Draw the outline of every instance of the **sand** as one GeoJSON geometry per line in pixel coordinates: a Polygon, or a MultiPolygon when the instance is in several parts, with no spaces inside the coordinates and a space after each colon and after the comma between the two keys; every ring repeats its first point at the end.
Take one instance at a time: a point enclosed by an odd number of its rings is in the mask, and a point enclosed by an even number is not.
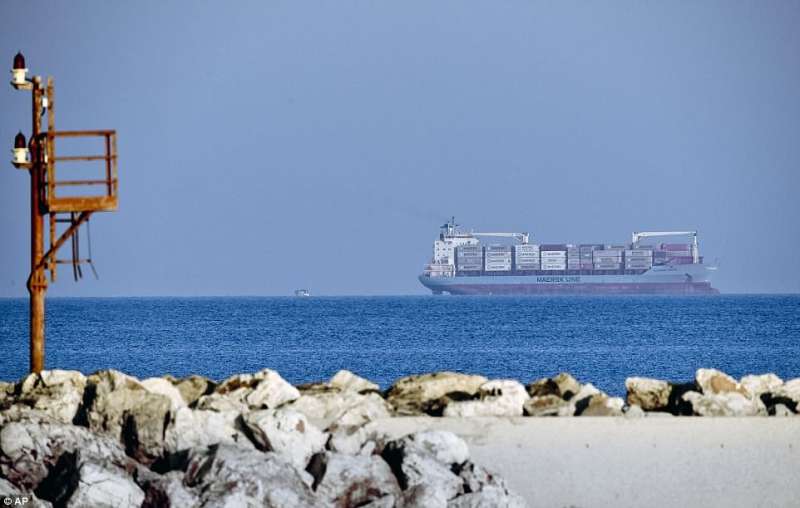
{"type": "Polygon", "coordinates": [[[643,418],[606,417],[546,418],[478,418],[468,419],[410,417],[381,420],[376,426],[394,437],[423,429],[451,430],[468,442],[473,460],[496,471],[532,506],[573,507],[619,507],[701,506],[752,507],[757,506],[800,507],[800,417],[772,418],[651,417],[643,418]]]}

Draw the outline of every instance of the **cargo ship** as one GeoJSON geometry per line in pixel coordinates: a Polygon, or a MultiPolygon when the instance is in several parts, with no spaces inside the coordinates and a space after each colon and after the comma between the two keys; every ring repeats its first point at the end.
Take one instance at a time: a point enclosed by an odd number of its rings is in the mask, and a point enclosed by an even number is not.
{"type": "Polygon", "coordinates": [[[707,265],[700,254],[696,231],[653,231],[633,232],[630,243],[620,245],[604,244],[532,244],[529,233],[515,233],[462,231],[452,218],[441,227],[438,239],[434,241],[432,259],[419,277],[420,282],[434,293],[492,295],[515,294],[651,294],[707,295],[720,293],[711,284],[711,276],[717,267],[707,265]],[[642,243],[663,237],[687,237],[689,243],[642,243]],[[511,243],[482,245],[480,238],[506,238],[511,243]]]}

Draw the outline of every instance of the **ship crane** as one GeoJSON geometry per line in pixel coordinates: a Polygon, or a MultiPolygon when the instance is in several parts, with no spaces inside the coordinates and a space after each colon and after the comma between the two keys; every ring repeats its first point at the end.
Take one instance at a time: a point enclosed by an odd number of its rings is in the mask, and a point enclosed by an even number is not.
{"type": "Polygon", "coordinates": [[[493,237],[497,237],[514,238],[518,240],[523,244],[528,244],[529,240],[529,234],[526,232],[522,233],[510,232],[470,232],[474,236],[493,237]]]}
{"type": "Polygon", "coordinates": [[[697,236],[697,231],[664,231],[660,232],[632,232],[632,242],[633,246],[638,246],[639,239],[651,237],[674,236],[689,236],[692,242],[691,251],[694,265],[699,263],[699,252],[697,236]]]}

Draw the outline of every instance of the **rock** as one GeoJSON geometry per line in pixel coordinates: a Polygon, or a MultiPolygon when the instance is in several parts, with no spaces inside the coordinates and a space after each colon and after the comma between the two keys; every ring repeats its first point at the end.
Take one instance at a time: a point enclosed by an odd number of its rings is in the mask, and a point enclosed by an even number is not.
{"type": "Polygon", "coordinates": [[[458,437],[450,433],[429,431],[414,434],[386,443],[382,450],[381,455],[391,468],[402,490],[412,489],[423,485],[431,490],[427,492],[423,490],[412,496],[441,498],[445,501],[454,498],[462,489],[463,480],[453,473],[453,467],[460,465],[460,462],[447,462],[451,460],[458,461],[466,457],[466,444],[458,437]]]}
{"type": "Polygon", "coordinates": [[[559,387],[559,395],[565,400],[569,400],[581,390],[581,384],[572,376],[568,373],[561,373],[551,379],[559,387]]]}
{"type": "Polygon", "coordinates": [[[481,385],[478,391],[480,399],[460,402],[454,402],[447,405],[444,410],[443,415],[447,417],[499,416],[521,416],[523,412],[523,406],[529,397],[525,387],[516,380],[492,380],[481,385]]]}
{"type": "MultiPolygon", "coordinates": [[[[119,407],[124,408],[123,416],[122,437],[128,455],[145,464],[151,464],[163,454],[165,432],[171,417],[172,401],[166,396],[148,393],[146,396],[140,397],[140,392],[132,392],[137,394],[126,400],[122,400],[119,407]]],[[[106,406],[107,414],[114,415],[117,408],[106,406]]]]}
{"type": "Polygon", "coordinates": [[[324,449],[327,439],[327,435],[323,433],[307,420],[304,414],[288,409],[256,411],[243,415],[243,422],[252,440],[259,449],[277,453],[300,470],[304,470],[312,455],[324,449]]]}
{"type": "Polygon", "coordinates": [[[90,429],[95,432],[105,432],[120,440],[122,436],[122,428],[128,414],[137,414],[145,418],[149,417],[146,413],[158,412],[156,416],[165,419],[171,407],[170,399],[162,395],[148,392],[138,380],[114,370],[106,370],[90,375],[87,379],[85,402],[85,422],[90,429]]]}
{"type": "Polygon", "coordinates": [[[542,397],[552,395],[561,398],[560,388],[554,380],[549,378],[542,378],[527,384],[526,389],[530,397],[542,397]]]}
{"type": "Polygon", "coordinates": [[[145,478],[138,474],[136,481],[144,493],[144,499],[142,504],[142,508],[176,508],[198,506],[200,503],[198,493],[183,484],[183,479],[184,473],[181,471],[172,471],[166,474],[160,475],[153,473],[147,474],[145,478]]]}
{"type": "Polygon", "coordinates": [[[562,405],[558,410],[558,416],[572,416],[577,415],[584,411],[586,407],[588,407],[590,401],[589,398],[595,395],[604,395],[590,383],[587,383],[580,388],[574,395],[569,398],[568,404],[562,405]]]}
{"type": "Polygon", "coordinates": [[[439,490],[434,485],[418,484],[408,489],[403,492],[399,506],[406,508],[446,508],[448,502],[447,493],[439,490]]]}
{"type": "Polygon", "coordinates": [[[361,425],[377,419],[391,416],[391,408],[381,396],[375,393],[362,394],[352,391],[342,391],[335,389],[322,392],[309,393],[305,391],[299,398],[284,406],[307,416],[316,425],[322,428],[327,428],[334,423],[338,425],[361,425]]]}
{"type": "Polygon", "coordinates": [[[201,396],[211,394],[216,387],[216,383],[204,377],[196,375],[192,375],[173,382],[174,385],[179,391],[187,405],[192,406],[201,396]]]}
{"type": "Polygon", "coordinates": [[[762,393],[759,398],[766,408],[768,415],[778,415],[778,405],[793,413],[797,413],[799,404],[787,397],[770,393],[762,393]]]}
{"type": "Polygon", "coordinates": [[[0,411],[2,411],[5,407],[13,402],[13,398],[15,390],[15,384],[7,382],[0,381],[0,411]]]}
{"type": "Polygon", "coordinates": [[[66,506],[70,508],[139,508],[144,500],[144,492],[120,469],[106,466],[93,462],[85,462],[78,468],[78,483],[66,506]]]}
{"type": "Polygon", "coordinates": [[[497,506],[510,507],[523,507],[527,505],[520,496],[509,490],[502,479],[482,467],[471,462],[466,462],[460,466],[454,467],[453,470],[463,481],[461,494],[449,502],[447,506],[470,507],[493,507],[497,506]]]}
{"type": "Polygon", "coordinates": [[[741,379],[740,384],[747,392],[752,397],[757,397],[764,393],[773,392],[777,391],[783,384],[783,380],[771,372],[763,375],[749,375],[745,376],[741,379]]]}
{"type": "Polygon", "coordinates": [[[627,392],[627,403],[631,405],[637,405],[642,409],[646,411],[657,411],[666,410],[669,405],[669,399],[671,388],[668,382],[660,380],[640,377],[631,377],[626,379],[625,384],[627,392]]]}
{"type": "Polygon", "coordinates": [[[387,400],[395,409],[398,413],[410,415],[428,412],[430,405],[436,403],[439,399],[454,393],[462,393],[469,397],[476,394],[481,385],[487,381],[486,377],[469,375],[451,372],[440,372],[436,373],[410,376],[397,380],[387,393],[387,400]]]}
{"type": "Polygon", "coordinates": [[[501,488],[492,486],[484,489],[480,492],[462,495],[448,502],[447,508],[486,508],[493,507],[516,508],[525,508],[527,505],[522,497],[501,488]]]}
{"type": "Polygon", "coordinates": [[[347,370],[339,370],[330,380],[328,384],[343,391],[352,391],[361,392],[367,390],[379,391],[381,389],[378,385],[358,376],[347,370]]]}
{"type": "Polygon", "coordinates": [[[191,453],[184,480],[185,485],[200,492],[201,506],[223,506],[232,508],[242,506],[261,506],[271,508],[289,508],[319,506],[319,500],[310,488],[313,478],[306,472],[297,470],[294,466],[274,453],[265,453],[254,450],[249,451],[223,445],[203,451],[195,451],[191,453]]]}
{"type": "Polygon", "coordinates": [[[800,378],[797,378],[787,381],[779,388],[774,392],[774,396],[784,397],[793,400],[796,404],[800,404],[800,378]]]}
{"type": "Polygon", "coordinates": [[[275,408],[300,396],[299,390],[287,382],[275,371],[268,369],[264,369],[256,373],[235,375],[225,380],[216,388],[215,393],[225,395],[235,400],[244,401],[251,409],[268,409],[275,408]]]}
{"type": "Polygon", "coordinates": [[[785,405],[779,403],[774,406],[772,410],[769,414],[775,416],[779,417],[794,416],[795,413],[785,405]]]}
{"type": "Polygon", "coordinates": [[[640,406],[636,405],[631,405],[626,408],[623,408],[625,418],[640,418],[645,416],[646,414],[640,406]]]}
{"type": "Polygon", "coordinates": [[[72,423],[82,402],[87,379],[79,371],[51,370],[38,373],[33,373],[26,376],[19,385],[15,403],[40,411],[63,423],[72,423]]]}
{"type": "Polygon", "coordinates": [[[398,483],[387,463],[377,455],[361,456],[346,455],[328,452],[316,454],[312,459],[308,470],[316,472],[314,482],[314,489],[320,498],[337,506],[359,506],[388,497],[395,499],[399,497],[401,493],[398,483]]]}
{"type": "Polygon", "coordinates": [[[134,463],[126,455],[118,442],[108,437],[91,433],[88,429],[54,422],[20,422],[7,423],[0,430],[0,475],[25,490],[34,491],[50,473],[50,469],[56,465],[63,455],[80,451],[82,457],[88,460],[99,460],[110,461],[119,467],[128,468],[134,463]]]}
{"type": "Polygon", "coordinates": [[[688,392],[683,395],[683,399],[691,403],[695,415],[702,416],[752,416],[767,415],[767,411],[760,399],[750,399],[741,393],[736,391],[730,391],[711,394],[701,394],[697,392],[688,392]]]}
{"type": "Polygon", "coordinates": [[[181,408],[174,415],[165,433],[164,444],[165,451],[172,454],[196,448],[203,449],[213,445],[222,444],[249,449],[254,449],[253,444],[240,429],[236,423],[240,415],[237,411],[222,412],[202,410],[192,410],[188,408],[181,408]]]}
{"type": "Polygon", "coordinates": [[[179,390],[169,381],[163,378],[150,378],[141,381],[142,386],[149,392],[166,396],[171,401],[171,409],[173,412],[182,407],[186,407],[187,404],[179,390]]]}
{"type": "Polygon", "coordinates": [[[371,436],[368,426],[341,426],[333,425],[328,429],[329,437],[326,445],[329,450],[337,453],[354,455],[360,453],[367,441],[371,436]]]}
{"type": "Polygon", "coordinates": [[[5,479],[0,476],[0,498],[7,497],[15,498],[19,499],[20,504],[15,506],[23,506],[33,508],[51,508],[52,504],[47,501],[39,499],[34,493],[26,491],[17,487],[5,479]]]}
{"type": "Polygon", "coordinates": [[[420,449],[424,451],[440,462],[449,465],[458,465],[467,461],[469,457],[469,450],[465,441],[451,432],[441,431],[430,430],[414,433],[408,437],[413,443],[415,449],[420,449]]]}
{"type": "Polygon", "coordinates": [[[749,395],[746,389],[733,378],[725,373],[715,369],[701,369],[697,370],[695,378],[697,385],[700,389],[702,394],[707,395],[711,395],[730,392],[738,392],[745,396],[749,395]]]}
{"type": "Polygon", "coordinates": [[[560,408],[569,405],[569,403],[565,401],[559,396],[554,394],[546,395],[533,396],[523,404],[523,414],[527,416],[553,416],[557,415],[560,408]]]}
{"type": "Polygon", "coordinates": [[[609,397],[605,394],[600,393],[579,399],[575,402],[575,407],[574,416],[621,416],[623,412],[624,401],[620,398],[616,397],[609,397]]]}
{"type": "Polygon", "coordinates": [[[243,413],[249,411],[249,406],[243,399],[245,395],[245,390],[241,388],[242,392],[237,393],[233,396],[224,395],[216,393],[202,396],[197,399],[194,404],[194,409],[213,411],[224,413],[228,412],[243,413]]]}

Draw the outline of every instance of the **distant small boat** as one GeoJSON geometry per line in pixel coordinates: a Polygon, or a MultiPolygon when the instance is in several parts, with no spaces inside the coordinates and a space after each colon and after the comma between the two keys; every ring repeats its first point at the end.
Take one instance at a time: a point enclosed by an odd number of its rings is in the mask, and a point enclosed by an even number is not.
{"type": "Polygon", "coordinates": [[[295,296],[300,297],[309,297],[312,295],[311,294],[310,290],[306,289],[296,289],[294,292],[295,296]]]}

